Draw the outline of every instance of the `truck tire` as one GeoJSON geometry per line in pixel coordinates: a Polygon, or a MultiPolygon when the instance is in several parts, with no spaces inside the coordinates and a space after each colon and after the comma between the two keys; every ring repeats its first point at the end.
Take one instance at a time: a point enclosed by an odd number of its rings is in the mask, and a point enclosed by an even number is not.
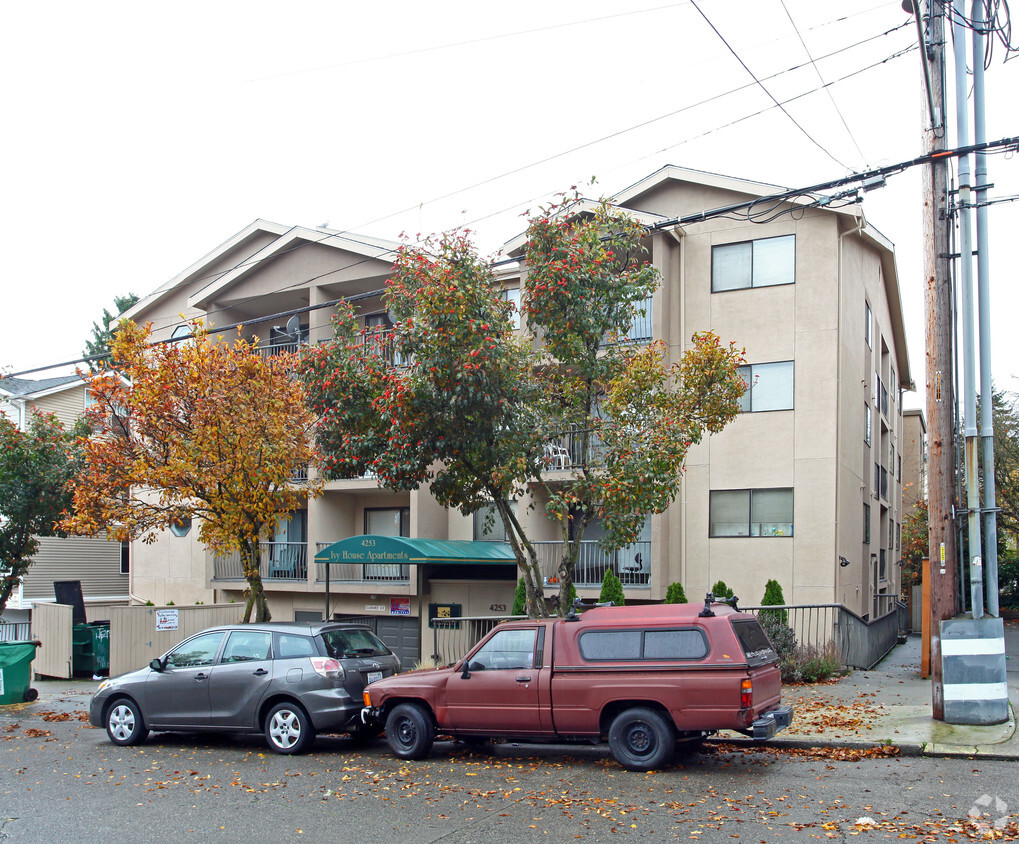
{"type": "Polygon", "coordinates": [[[434,741],[434,727],[429,713],[420,705],[411,703],[401,703],[394,708],[386,720],[386,738],[392,752],[401,759],[419,760],[428,756],[434,741]]]}
{"type": "Polygon", "coordinates": [[[655,710],[642,707],[634,707],[623,712],[614,719],[609,731],[609,745],[614,758],[627,770],[644,771],[661,768],[668,764],[674,752],[676,740],[674,729],[667,719],[655,710]]]}

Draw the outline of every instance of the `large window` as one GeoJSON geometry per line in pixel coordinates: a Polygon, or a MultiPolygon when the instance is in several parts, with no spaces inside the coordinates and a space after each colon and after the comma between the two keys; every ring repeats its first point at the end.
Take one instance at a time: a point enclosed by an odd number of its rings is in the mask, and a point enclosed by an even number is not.
{"type": "Polygon", "coordinates": [[[754,287],[770,286],[795,283],[795,235],[778,237],[714,246],[712,250],[712,291],[717,292],[754,287]]]}
{"type": "MultiPolygon", "coordinates": [[[[495,504],[484,504],[473,515],[473,540],[478,541],[509,541],[504,524],[495,504]]],[[[516,512],[516,502],[509,502],[510,511],[516,512]]]]}
{"type": "Polygon", "coordinates": [[[791,488],[732,490],[719,490],[710,492],[710,537],[776,537],[793,535],[793,492],[791,488]]]}
{"type": "Polygon", "coordinates": [[[793,409],[793,361],[774,362],[740,367],[738,371],[740,375],[748,385],[740,401],[741,412],[755,412],[793,409]]]}

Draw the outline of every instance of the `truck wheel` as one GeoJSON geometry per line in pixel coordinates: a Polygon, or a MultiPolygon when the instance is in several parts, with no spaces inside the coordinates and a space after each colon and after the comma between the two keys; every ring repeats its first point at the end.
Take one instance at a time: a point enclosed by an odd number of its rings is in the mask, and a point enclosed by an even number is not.
{"type": "Polygon", "coordinates": [[[403,703],[396,706],[386,720],[386,737],[393,754],[400,758],[415,760],[425,758],[431,750],[434,739],[434,728],[430,716],[419,704],[403,703]]]}
{"type": "Polygon", "coordinates": [[[673,727],[660,713],[648,708],[636,707],[624,711],[613,720],[609,733],[609,742],[611,751],[616,760],[626,769],[636,771],[645,771],[664,767],[670,760],[674,751],[676,739],[673,727]]]}
{"type": "Polygon", "coordinates": [[[305,750],[313,741],[315,737],[314,728],[308,716],[299,705],[287,701],[272,707],[265,720],[264,733],[270,749],[280,754],[288,755],[297,754],[305,750]]]}
{"type": "Polygon", "coordinates": [[[144,741],[149,731],[145,726],[139,707],[134,701],[128,698],[121,698],[109,706],[106,715],[106,730],[111,741],[115,744],[123,746],[132,746],[144,741]]]}

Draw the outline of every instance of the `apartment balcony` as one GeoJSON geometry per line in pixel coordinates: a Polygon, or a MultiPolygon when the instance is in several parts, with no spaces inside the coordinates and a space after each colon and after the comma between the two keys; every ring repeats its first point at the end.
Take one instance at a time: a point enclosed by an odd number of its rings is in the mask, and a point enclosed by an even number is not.
{"type": "Polygon", "coordinates": [[[259,345],[258,352],[265,358],[271,358],[286,353],[294,353],[299,351],[307,345],[306,340],[291,342],[277,342],[264,345],[259,345]]]}
{"type": "MultiPolygon", "coordinates": [[[[604,550],[596,540],[585,540],[580,543],[578,559],[573,573],[575,586],[585,588],[600,587],[606,570],[611,569],[619,578],[624,587],[648,588],[651,584],[651,541],[640,541],[614,551],[604,550]]],[[[560,541],[540,541],[534,543],[541,573],[547,581],[555,577],[564,551],[564,543],[560,541]]]]}
{"type": "Polygon", "coordinates": [[[543,461],[548,472],[569,471],[586,468],[595,469],[604,467],[606,447],[596,433],[575,428],[549,441],[544,447],[543,461]]]}
{"type": "MultiPolygon", "coordinates": [[[[648,297],[642,302],[632,320],[630,326],[625,334],[619,336],[615,342],[622,344],[647,344],[652,338],[652,298],[648,297]]],[[[605,338],[601,345],[606,346],[614,342],[611,338],[605,338]]]]}
{"type": "MultiPolygon", "coordinates": [[[[261,542],[260,547],[260,558],[259,571],[263,582],[287,581],[292,582],[306,582],[308,575],[308,550],[307,543],[299,542],[261,542]]],[[[238,550],[229,555],[215,556],[213,566],[213,581],[241,581],[245,579],[238,550]]]]}
{"type": "MultiPolygon", "coordinates": [[[[330,563],[329,580],[330,584],[341,583],[368,584],[393,584],[406,585],[410,583],[410,565],[379,563],[330,563]]],[[[326,579],[326,565],[316,565],[316,575],[315,582],[324,584],[326,579]]],[[[316,553],[334,544],[334,542],[318,542],[316,548],[316,553]]]]}

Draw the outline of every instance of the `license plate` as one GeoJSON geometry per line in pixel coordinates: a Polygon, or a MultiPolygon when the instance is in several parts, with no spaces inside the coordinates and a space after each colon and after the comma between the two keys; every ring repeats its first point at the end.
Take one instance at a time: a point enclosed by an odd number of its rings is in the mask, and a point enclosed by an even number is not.
{"type": "Polygon", "coordinates": [[[367,673],[367,683],[370,684],[382,679],[384,673],[380,671],[373,671],[367,673]]]}

